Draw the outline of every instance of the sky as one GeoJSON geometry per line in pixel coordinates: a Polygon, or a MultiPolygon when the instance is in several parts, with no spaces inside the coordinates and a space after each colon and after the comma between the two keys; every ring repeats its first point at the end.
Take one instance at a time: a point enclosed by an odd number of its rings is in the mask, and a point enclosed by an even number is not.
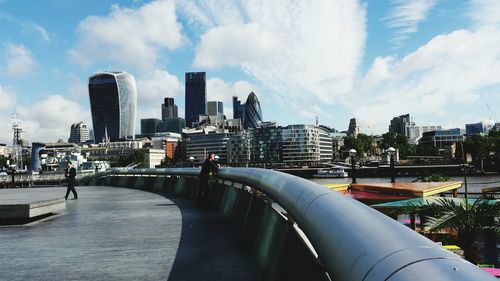
{"type": "Polygon", "coordinates": [[[314,124],[317,115],[319,123],[342,131],[347,129],[350,118],[356,117],[364,134],[381,134],[387,132],[390,120],[395,116],[409,113],[417,125],[441,125],[445,128],[464,128],[465,124],[489,120],[500,122],[500,1],[496,0],[274,0],[217,1],[213,0],[47,0],[41,1],[19,0],[0,0],[0,143],[12,144],[13,116],[23,129],[22,137],[30,141],[49,142],[68,139],[71,125],[82,120],[92,127],[87,85],[89,76],[100,71],[126,71],[134,76],[137,84],[138,100],[136,132],[140,133],[140,118],[161,118],[161,107],[164,97],[173,97],[179,108],[179,116],[184,117],[184,72],[201,71],[207,72],[207,101],[223,101],[225,115],[232,119],[232,96],[237,96],[244,102],[251,91],[255,92],[260,102],[265,121],[275,121],[284,126],[292,124],[314,124]]]}

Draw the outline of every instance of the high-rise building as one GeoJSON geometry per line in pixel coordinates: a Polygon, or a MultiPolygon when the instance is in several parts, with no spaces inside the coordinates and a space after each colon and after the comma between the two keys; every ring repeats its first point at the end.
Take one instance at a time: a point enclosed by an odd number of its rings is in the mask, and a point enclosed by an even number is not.
{"type": "Polygon", "coordinates": [[[182,130],[185,126],[186,128],[186,121],[183,119],[185,118],[176,117],[178,118],[168,118],[164,121],[163,122],[163,127],[162,131],[169,132],[182,133],[182,130]]]}
{"type": "Polygon", "coordinates": [[[206,99],[207,95],[206,90],[206,72],[187,72],[185,75],[185,118],[187,127],[192,127],[194,122],[198,122],[198,116],[207,113],[206,106],[206,99]]]}
{"type": "Polygon", "coordinates": [[[241,101],[236,97],[238,96],[233,96],[233,118],[235,119],[242,118],[242,108],[241,101]]]}
{"type": "Polygon", "coordinates": [[[472,135],[487,134],[490,130],[494,128],[495,126],[494,122],[490,121],[483,121],[478,123],[472,124],[466,124],[466,134],[468,135],[472,135]]]}
{"type": "Polygon", "coordinates": [[[208,116],[223,116],[223,102],[219,101],[209,101],[208,100],[207,105],[208,116]]]}
{"type": "Polygon", "coordinates": [[[233,119],[241,119],[244,129],[252,128],[256,128],[259,126],[263,119],[262,111],[259,100],[254,92],[251,92],[247,98],[246,102],[242,104],[241,103],[236,96],[233,96],[233,119]]]}
{"type": "Polygon", "coordinates": [[[351,118],[349,123],[348,132],[348,133],[353,135],[355,138],[360,132],[360,127],[358,123],[356,118],[351,118]]]}
{"type": "Polygon", "coordinates": [[[135,78],[127,72],[118,71],[116,72],[102,72],[95,74],[89,78],[89,94],[92,117],[95,142],[100,142],[106,139],[112,140],[127,139],[133,139],[135,134],[135,126],[137,102],[137,92],[135,78]]]}
{"type": "Polygon", "coordinates": [[[395,117],[390,121],[389,132],[402,135],[409,137],[409,133],[408,128],[415,125],[415,124],[409,114],[405,114],[407,115],[401,115],[397,117],[395,117]]]}
{"type": "Polygon", "coordinates": [[[164,102],[161,107],[162,116],[162,120],[164,121],[168,118],[177,118],[178,116],[178,108],[176,104],[175,106],[174,99],[174,98],[165,97],[164,102]]]}
{"type": "Polygon", "coordinates": [[[290,125],[284,128],[282,132],[282,138],[283,142],[282,147],[283,162],[287,165],[293,166],[316,165],[323,163],[331,162],[333,157],[333,140],[329,135],[329,131],[317,126],[300,124],[301,125],[290,125]]]}
{"type": "Polygon", "coordinates": [[[162,127],[162,122],[160,119],[154,118],[147,118],[145,119],[141,119],[141,135],[144,136],[152,136],[156,133],[161,131],[162,127]]]}
{"type": "Polygon", "coordinates": [[[82,121],[78,122],[71,125],[70,136],[68,142],[71,143],[81,144],[89,140],[89,130],[87,124],[82,121]]]}

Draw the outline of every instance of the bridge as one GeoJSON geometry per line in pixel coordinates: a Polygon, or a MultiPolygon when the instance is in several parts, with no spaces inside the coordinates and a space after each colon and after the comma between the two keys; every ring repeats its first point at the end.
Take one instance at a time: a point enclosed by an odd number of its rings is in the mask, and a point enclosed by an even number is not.
{"type": "MultiPolygon", "coordinates": [[[[197,192],[197,175],[200,169],[187,168],[183,169],[147,169],[115,170],[83,178],[78,188],[80,200],[68,201],[65,213],[28,226],[0,228],[0,239],[10,242],[1,244],[0,268],[3,276],[9,280],[66,280],[70,279],[117,280],[367,280],[496,280],[485,272],[401,224],[362,204],[309,181],[276,171],[247,168],[222,168],[213,183],[207,207],[197,205],[193,198],[197,192]]],[[[33,189],[54,192],[54,189],[33,189]]],[[[65,192],[60,187],[56,192],[65,192]]]]}

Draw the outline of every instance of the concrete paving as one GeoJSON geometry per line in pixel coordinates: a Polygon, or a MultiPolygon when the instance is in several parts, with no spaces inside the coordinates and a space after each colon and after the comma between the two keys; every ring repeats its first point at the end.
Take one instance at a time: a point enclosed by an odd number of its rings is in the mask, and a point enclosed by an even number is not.
{"type": "MultiPolygon", "coordinates": [[[[83,187],[76,187],[80,199],[67,201],[66,208],[60,214],[21,226],[0,226],[0,280],[261,280],[255,262],[249,250],[244,247],[237,232],[232,227],[230,223],[217,212],[201,208],[191,200],[183,198],[166,198],[156,194],[131,189],[108,187],[83,187]]],[[[0,190],[0,198],[5,198],[16,193],[27,199],[46,198],[62,198],[67,188],[55,187],[50,188],[15,189],[0,190]]]]}

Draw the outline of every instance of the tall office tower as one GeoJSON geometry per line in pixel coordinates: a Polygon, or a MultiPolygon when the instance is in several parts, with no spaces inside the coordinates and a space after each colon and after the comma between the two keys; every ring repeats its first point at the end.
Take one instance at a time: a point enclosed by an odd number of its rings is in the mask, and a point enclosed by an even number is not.
{"type": "Polygon", "coordinates": [[[137,92],[135,78],[127,72],[118,71],[116,72],[102,72],[95,74],[89,78],[89,93],[95,142],[100,142],[105,140],[134,139],[135,135],[135,127],[137,104],[137,92]]]}
{"type": "Polygon", "coordinates": [[[72,124],[71,127],[70,136],[68,142],[70,143],[74,143],[78,144],[83,143],[89,140],[89,130],[87,124],[82,121],[80,121],[80,122],[72,124]]]}
{"type": "Polygon", "coordinates": [[[164,102],[161,107],[162,116],[162,120],[164,121],[168,118],[177,118],[178,116],[178,109],[174,102],[174,98],[170,98],[168,97],[164,99],[164,102]]]}
{"type": "Polygon", "coordinates": [[[390,121],[389,132],[406,136],[407,136],[408,138],[409,134],[408,128],[415,125],[415,124],[409,114],[405,114],[407,115],[401,115],[397,117],[395,117],[390,121]]]}
{"type": "Polygon", "coordinates": [[[198,122],[199,118],[197,117],[200,115],[204,115],[207,113],[206,106],[206,72],[187,72],[185,75],[185,114],[186,124],[188,127],[192,127],[194,122],[198,122]]]}
{"type": "Polygon", "coordinates": [[[357,118],[351,118],[349,123],[348,132],[348,133],[353,135],[355,138],[360,132],[360,127],[356,119],[357,118]]]}
{"type": "Polygon", "coordinates": [[[255,128],[259,127],[261,122],[263,118],[262,111],[259,100],[254,92],[251,92],[248,97],[245,104],[244,103],[244,108],[242,113],[243,115],[243,126],[245,129],[250,128],[255,128]]]}
{"type": "Polygon", "coordinates": [[[233,96],[233,118],[235,119],[242,118],[242,108],[241,101],[236,97],[238,96],[233,96]]]}
{"type": "Polygon", "coordinates": [[[208,115],[211,116],[223,116],[223,102],[217,101],[208,101],[207,103],[207,107],[208,115]]]}

